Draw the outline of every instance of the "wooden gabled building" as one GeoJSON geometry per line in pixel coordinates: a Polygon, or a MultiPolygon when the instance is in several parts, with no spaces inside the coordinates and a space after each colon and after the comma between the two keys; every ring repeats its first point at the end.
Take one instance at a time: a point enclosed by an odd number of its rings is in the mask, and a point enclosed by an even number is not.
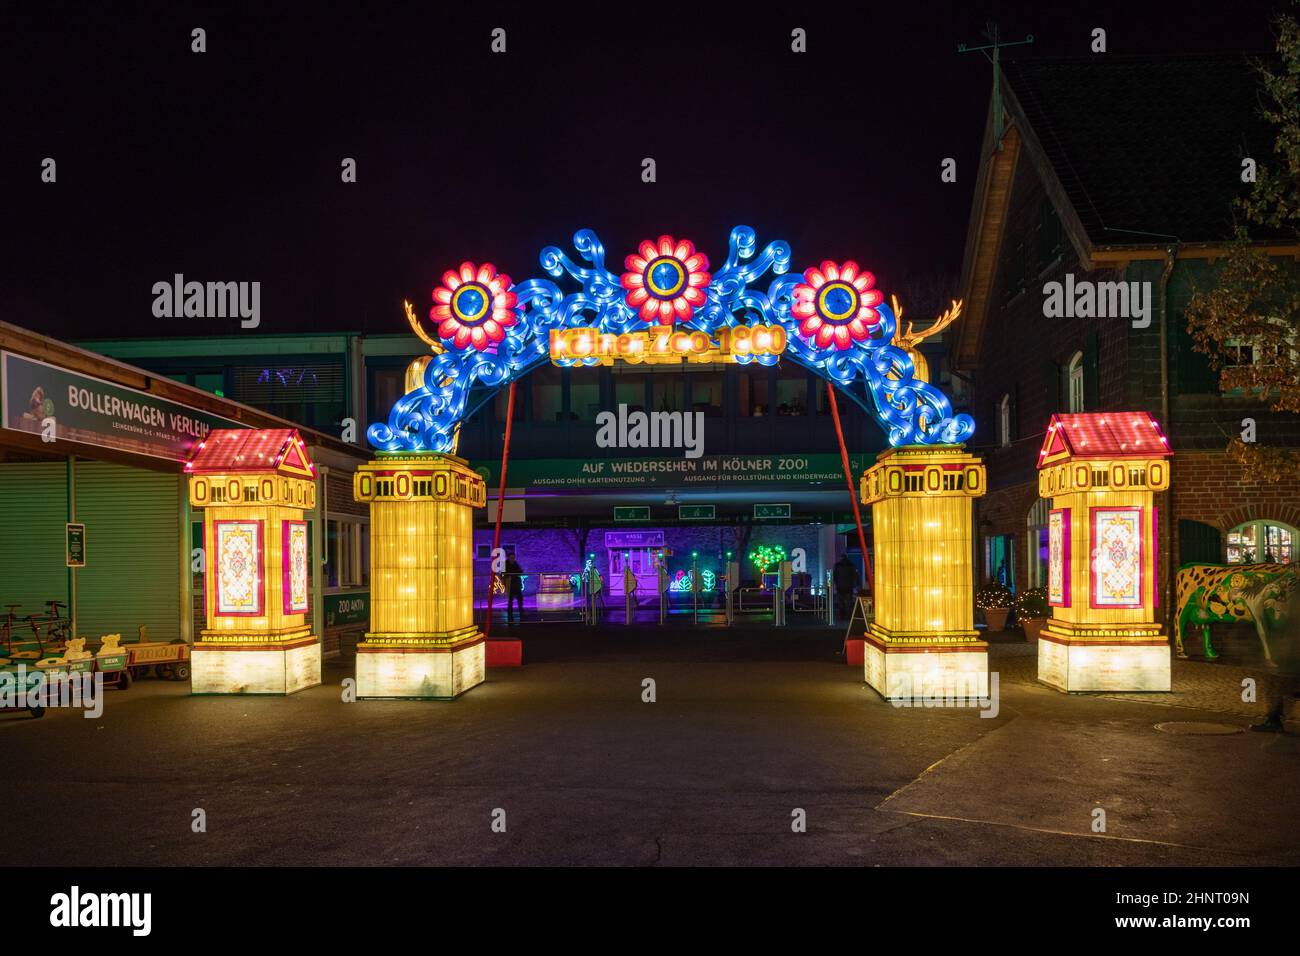
{"type": "MultiPolygon", "coordinates": [[[[1295,561],[1300,543],[1300,477],[1274,484],[1248,483],[1224,452],[1246,417],[1256,419],[1259,441],[1275,445],[1300,445],[1300,417],[1272,413],[1256,399],[1223,394],[1205,356],[1193,350],[1184,312],[1195,290],[1209,286],[1232,233],[1232,200],[1250,188],[1241,178],[1243,157],[1269,158],[1275,133],[1259,115],[1258,77],[1245,56],[1146,57],[1099,56],[1011,61],[998,80],[1006,120],[995,131],[990,107],[965,252],[961,287],[967,309],[953,346],[954,374],[965,379],[978,426],[975,447],[988,463],[989,494],[976,505],[982,576],[1003,578],[1017,590],[1047,583],[1047,506],[1037,493],[1036,461],[1049,421],[1057,413],[1145,411],[1161,424],[1175,453],[1172,488],[1161,495],[1160,578],[1168,587],[1174,566],[1189,561],[1295,561]],[[1090,288],[1091,307],[1078,297],[1090,288]]],[[[1300,269],[1300,247],[1293,241],[1265,240],[1267,251],[1300,269]]],[[[1241,343],[1242,361],[1258,360],[1248,343],[1241,343]]]]}

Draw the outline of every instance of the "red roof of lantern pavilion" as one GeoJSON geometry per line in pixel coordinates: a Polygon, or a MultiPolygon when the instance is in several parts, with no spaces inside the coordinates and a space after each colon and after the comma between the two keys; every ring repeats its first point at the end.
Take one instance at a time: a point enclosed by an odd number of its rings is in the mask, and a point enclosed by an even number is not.
{"type": "Polygon", "coordinates": [[[305,444],[297,429],[218,429],[211,431],[203,441],[199,443],[186,466],[187,473],[198,474],[241,472],[270,472],[305,478],[314,478],[314,465],[308,456],[305,444]]]}
{"type": "Polygon", "coordinates": [[[1064,459],[1125,458],[1169,457],[1173,454],[1167,439],[1156,420],[1148,412],[1098,412],[1094,413],[1067,413],[1052,415],[1038,461],[1040,468],[1064,459]]]}

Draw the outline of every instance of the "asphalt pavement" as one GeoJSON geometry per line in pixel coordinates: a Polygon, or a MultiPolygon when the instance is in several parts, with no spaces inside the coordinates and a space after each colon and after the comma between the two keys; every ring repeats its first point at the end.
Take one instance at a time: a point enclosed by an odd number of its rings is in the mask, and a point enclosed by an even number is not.
{"type": "Polygon", "coordinates": [[[838,655],[842,634],[825,628],[741,629],[550,625],[516,630],[525,640],[525,667],[489,670],[489,680],[454,702],[342,701],[341,684],[353,672],[350,659],[326,661],[323,685],[289,697],[191,697],[187,685],[149,679],[107,694],[102,718],[53,709],[41,720],[0,713],[1,793],[12,835],[2,856],[8,865],[822,864],[843,865],[1295,865],[1300,862],[1300,737],[1245,732],[1264,704],[1242,704],[1239,673],[1202,662],[1176,662],[1174,695],[1066,696],[1034,682],[1031,646],[994,644],[990,668],[999,675],[998,715],[987,719],[975,708],[901,708],[882,701],[838,655]]]}

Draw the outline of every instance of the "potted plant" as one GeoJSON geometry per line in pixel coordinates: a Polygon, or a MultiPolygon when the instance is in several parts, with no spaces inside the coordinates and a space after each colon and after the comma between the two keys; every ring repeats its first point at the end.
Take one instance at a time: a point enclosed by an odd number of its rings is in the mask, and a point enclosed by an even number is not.
{"type": "Polygon", "coordinates": [[[1012,604],[1012,593],[1002,584],[995,582],[987,582],[976,594],[976,606],[983,611],[986,623],[990,632],[1004,630],[1012,604]]]}
{"type": "Polygon", "coordinates": [[[1023,627],[1027,641],[1036,643],[1045,620],[1050,616],[1050,608],[1047,601],[1046,587],[1035,587],[1023,591],[1018,597],[1015,604],[1018,621],[1023,627]]]}

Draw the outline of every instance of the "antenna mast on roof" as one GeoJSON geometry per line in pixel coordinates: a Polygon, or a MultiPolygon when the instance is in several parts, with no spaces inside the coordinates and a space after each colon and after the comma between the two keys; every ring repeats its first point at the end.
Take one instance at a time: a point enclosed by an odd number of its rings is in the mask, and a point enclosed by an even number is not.
{"type": "Polygon", "coordinates": [[[960,42],[957,47],[958,52],[983,52],[993,66],[993,90],[992,94],[993,116],[993,137],[996,150],[1000,150],[1002,137],[1005,127],[1001,93],[1000,48],[1034,43],[1032,33],[1022,40],[1005,42],[1000,40],[1000,32],[996,22],[988,21],[983,35],[990,40],[990,44],[977,47],[970,47],[960,42]]]}

